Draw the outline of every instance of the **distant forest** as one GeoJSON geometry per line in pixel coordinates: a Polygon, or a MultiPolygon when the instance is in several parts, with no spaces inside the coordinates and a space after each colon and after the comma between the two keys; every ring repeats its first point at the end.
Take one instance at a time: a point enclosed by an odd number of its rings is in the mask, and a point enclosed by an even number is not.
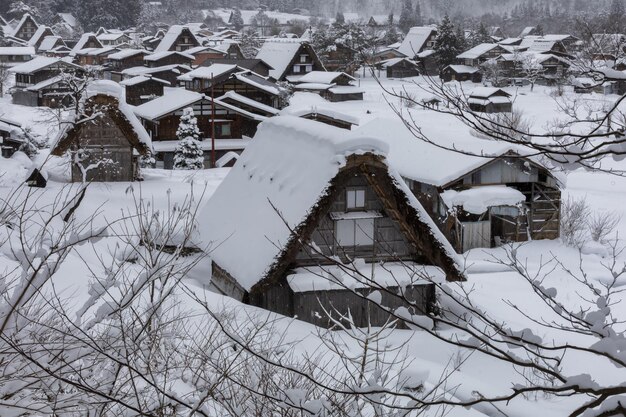
{"type": "Polygon", "coordinates": [[[217,8],[236,8],[250,10],[261,8],[268,11],[295,12],[302,14],[302,20],[308,20],[308,16],[314,16],[314,24],[332,19],[339,13],[357,13],[366,21],[371,15],[382,16],[394,14],[396,20],[407,3],[414,9],[420,9],[420,24],[431,24],[439,22],[444,15],[448,15],[457,27],[468,28],[476,27],[481,21],[485,26],[500,26],[507,36],[517,36],[525,26],[540,26],[545,33],[575,33],[580,22],[585,22],[595,27],[595,31],[624,32],[623,22],[616,22],[611,26],[606,26],[607,16],[623,13],[623,0],[314,0],[160,0],[161,5],[156,12],[153,5],[144,0],[0,0],[0,13],[7,19],[18,17],[26,11],[33,13],[44,23],[51,22],[57,12],[68,12],[75,15],[85,30],[93,30],[98,27],[119,28],[150,26],[157,22],[166,24],[205,21],[211,26],[220,25],[220,21],[211,14],[210,10],[217,8]]]}

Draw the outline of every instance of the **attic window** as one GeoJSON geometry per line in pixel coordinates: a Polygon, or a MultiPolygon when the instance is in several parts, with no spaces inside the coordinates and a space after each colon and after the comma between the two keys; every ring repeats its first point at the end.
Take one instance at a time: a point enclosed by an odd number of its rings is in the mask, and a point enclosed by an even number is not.
{"type": "Polygon", "coordinates": [[[365,208],[365,189],[361,188],[346,189],[346,211],[353,210],[359,210],[365,208]]]}
{"type": "Polygon", "coordinates": [[[301,54],[303,55],[300,55],[300,63],[306,63],[308,59],[308,55],[304,54],[301,54]]]}

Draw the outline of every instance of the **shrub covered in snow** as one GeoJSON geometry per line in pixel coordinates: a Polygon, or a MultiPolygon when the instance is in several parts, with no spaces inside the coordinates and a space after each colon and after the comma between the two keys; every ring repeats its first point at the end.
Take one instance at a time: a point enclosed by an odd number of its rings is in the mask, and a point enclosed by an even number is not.
{"type": "Polygon", "coordinates": [[[200,132],[197,125],[197,119],[192,108],[188,107],[183,110],[183,114],[181,117],[178,129],[176,134],[178,140],[182,140],[189,137],[197,141],[200,137],[200,132]]]}

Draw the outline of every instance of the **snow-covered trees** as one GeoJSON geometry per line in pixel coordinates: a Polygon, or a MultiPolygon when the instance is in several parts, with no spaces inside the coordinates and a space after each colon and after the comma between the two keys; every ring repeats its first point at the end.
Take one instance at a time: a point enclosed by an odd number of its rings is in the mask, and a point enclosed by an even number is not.
{"type": "Polygon", "coordinates": [[[455,28],[448,16],[444,16],[440,24],[438,25],[437,34],[435,41],[434,49],[437,53],[437,56],[440,68],[443,68],[450,64],[454,63],[457,55],[461,53],[460,42],[455,31],[455,28]]]}
{"type": "Polygon", "coordinates": [[[471,31],[468,41],[469,47],[473,47],[480,44],[487,43],[494,43],[486,27],[483,22],[480,22],[479,27],[471,31]]]}
{"type": "Polygon", "coordinates": [[[76,16],[85,30],[94,31],[101,27],[110,28],[128,28],[136,25],[140,15],[142,2],[138,0],[91,0],[89,1],[82,1],[77,3],[76,16]]]}
{"type": "Polygon", "coordinates": [[[200,136],[200,131],[197,125],[197,121],[192,108],[185,108],[183,112],[177,132],[178,143],[175,151],[174,160],[174,169],[187,169],[189,170],[202,169],[204,162],[203,153],[198,140],[200,136]]]}
{"type": "Polygon", "coordinates": [[[416,25],[416,21],[413,8],[411,4],[411,0],[403,0],[402,7],[398,23],[399,28],[404,32],[408,32],[410,28],[416,25]]]}
{"type": "Polygon", "coordinates": [[[241,11],[239,8],[235,8],[232,13],[232,15],[230,21],[231,24],[235,30],[239,31],[243,28],[244,24],[244,22],[241,11]]]}

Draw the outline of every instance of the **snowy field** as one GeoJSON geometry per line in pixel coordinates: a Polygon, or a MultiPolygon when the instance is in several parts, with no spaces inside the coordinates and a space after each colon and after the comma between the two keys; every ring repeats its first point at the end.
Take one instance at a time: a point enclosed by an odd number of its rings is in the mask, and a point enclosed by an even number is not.
{"type": "MultiPolygon", "coordinates": [[[[504,394],[515,383],[522,383],[525,376],[512,367],[478,353],[464,352],[421,331],[394,330],[387,341],[391,347],[405,343],[410,365],[400,371],[412,375],[428,389],[433,387],[449,372],[452,364],[459,365],[447,381],[445,390],[458,399],[470,399],[478,393],[483,395],[504,394]]],[[[95,217],[95,224],[103,224],[117,220],[135,209],[138,199],[151,202],[153,207],[163,210],[190,199],[200,206],[209,199],[229,169],[204,170],[195,173],[146,169],[143,182],[89,185],[84,199],[75,215],[79,218],[95,217]]],[[[581,344],[589,343],[585,338],[547,330],[522,315],[514,306],[537,317],[550,318],[552,313],[534,297],[527,282],[517,273],[491,261],[505,258],[505,249],[478,249],[465,254],[469,280],[464,286],[471,289],[474,302],[492,316],[516,329],[531,329],[544,340],[571,341],[573,337],[581,344]]],[[[619,238],[626,236],[626,177],[578,170],[568,173],[564,197],[585,197],[593,210],[615,212],[622,217],[617,230],[619,238]]],[[[608,248],[594,248],[583,255],[557,241],[538,241],[521,245],[517,250],[517,256],[532,274],[554,255],[567,267],[575,270],[582,261],[592,280],[599,284],[612,278],[603,265],[607,260],[608,248]]],[[[104,254],[115,250],[118,239],[112,237],[79,248],[69,256],[68,260],[53,282],[56,292],[70,298],[75,309],[89,300],[89,284],[95,271],[90,270],[104,254]]],[[[354,117],[363,125],[376,119],[396,117],[379,86],[370,76],[359,79],[360,87],[365,90],[365,100],[361,102],[327,103],[317,95],[297,92],[288,111],[319,106],[354,117]]],[[[461,408],[450,410],[449,416],[561,416],[573,408],[571,398],[532,396],[520,397],[507,404],[483,405],[470,410],[461,408]]],[[[507,89],[515,95],[515,105],[536,129],[547,129],[561,114],[549,87],[536,86],[532,93],[529,86],[507,89]]],[[[285,317],[277,325],[278,331],[292,346],[295,355],[318,353],[325,349],[318,335],[319,328],[285,317]]],[[[228,306],[234,307],[240,322],[274,315],[203,290],[203,270],[199,269],[184,284],[204,297],[216,312],[228,306]]],[[[20,154],[0,164],[0,197],[8,200],[25,196],[26,190],[15,191],[33,166],[20,154]]],[[[52,138],[55,130],[46,113],[36,109],[12,105],[5,97],[0,102],[0,113],[29,125],[39,134],[52,138]]],[[[447,116],[420,109],[411,109],[412,117],[431,134],[466,135],[470,129],[447,116]]],[[[578,304],[586,290],[558,266],[546,279],[543,286],[557,288],[557,299],[566,305],[578,304]]],[[[569,375],[590,374],[616,384],[624,381],[612,381],[612,365],[600,360],[572,354],[563,365],[569,375]]],[[[49,159],[44,166],[49,170],[51,181],[46,189],[30,191],[37,204],[50,204],[59,193],[67,192],[69,185],[62,181],[66,167],[58,161],[49,159]]],[[[409,80],[383,80],[385,87],[396,91],[405,90],[419,99],[432,95],[409,80]]],[[[15,264],[7,257],[9,249],[5,243],[0,252],[0,268],[9,272],[15,264]]],[[[618,97],[594,95],[585,98],[601,107],[618,97]]],[[[626,317],[626,303],[615,303],[612,314],[622,320],[626,317]]],[[[181,291],[180,303],[190,308],[195,302],[181,291]]],[[[356,349],[354,342],[346,339],[346,350],[356,349]]],[[[463,84],[463,89],[470,92],[474,84],[463,84]]],[[[36,161],[40,163],[47,158],[44,152],[36,161]]],[[[626,255],[620,254],[617,261],[626,262],[626,255]]],[[[452,334],[452,329],[440,329],[445,334],[452,334]]],[[[395,98],[389,102],[399,105],[395,98]]],[[[626,279],[617,285],[626,285],[626,279]]]]}

